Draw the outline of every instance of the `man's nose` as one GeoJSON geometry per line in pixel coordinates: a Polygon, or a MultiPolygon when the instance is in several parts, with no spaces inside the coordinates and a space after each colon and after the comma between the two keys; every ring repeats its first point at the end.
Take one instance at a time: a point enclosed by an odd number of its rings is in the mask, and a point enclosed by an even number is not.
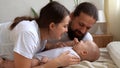
{"type": "Polygon", "coordinates": [[[86,27],[82,27],[81,31],[83,34],[86,33],[87,29],[86,27]]]}

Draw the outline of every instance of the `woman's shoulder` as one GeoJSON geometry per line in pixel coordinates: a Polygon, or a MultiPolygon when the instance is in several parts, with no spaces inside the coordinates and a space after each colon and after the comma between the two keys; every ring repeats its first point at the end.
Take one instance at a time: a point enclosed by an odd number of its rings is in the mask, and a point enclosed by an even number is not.
{"type": "Polygon", "coordinates": [[[23,26],[27,27],[36,26],[37,25],[35,20],[30,21],[26,20],[21,21],[18,25],[19,26],[23,26]]]}
{"type": "Polygon", "coordinates": [[[35,20],[30,21],[26,20],[22,20],[24,21],[19,22],[19,24],[17,24],[16,28],[15,26],[15,30],[28,31],[32,31],[30,30],[34,31],[38,30],[38,26],[35,20]]]}

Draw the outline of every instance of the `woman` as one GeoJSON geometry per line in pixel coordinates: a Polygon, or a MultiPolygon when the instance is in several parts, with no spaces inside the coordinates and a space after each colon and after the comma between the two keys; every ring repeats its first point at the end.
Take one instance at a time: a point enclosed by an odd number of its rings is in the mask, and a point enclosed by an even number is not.
{"type": "MultiPolygon", "coordinates": [[[[44,49],[48,39],[61,39],[62,33],[63,35],[66,31],[67,33],[67,27],[69,23],[70,19],[69,15],[69,11],[62,5],[56,2],[51,2],[41,9],[40,15],[39,17],[35,19],[28,17],[17,17],[14,21],[10,26],[10,40],[14,45],[14,60],[15,68],[31,68],[32,59],[35,54],[42,51],[44,49]]],[[[79,58],[75,57],[77,56],[72,56],[68,55],[69,53],[70,52],[66,52],[62,54],[59,57],[52,60],[42,65],[34,67],[32,68],[43,68],[41,67],[48,68],[55,68],[63,66],[66,66],[71,64],[75,64],[79,62],[79,58]]]]}

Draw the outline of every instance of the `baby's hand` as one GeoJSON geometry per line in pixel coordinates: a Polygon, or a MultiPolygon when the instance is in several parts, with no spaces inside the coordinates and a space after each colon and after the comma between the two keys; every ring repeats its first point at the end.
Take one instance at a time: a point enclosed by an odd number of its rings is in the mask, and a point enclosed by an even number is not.
{"type": "Polygon", "coordinates": [[[79,42],[77,38],[74,38],[74,45],[78,44],[78,42],[79,42]]]}
{"type": "Polygon", "coordinates": [[[40,64],[44,64],[48,62],[49,58],[48,60],[48,57],[45,56],[41,58],[43,59],[40,60],[40,64]]]}
{"type": "Polygon", "coordinates": [[[78,44],[79,42],[77,38],[73,38],[75,39],[73,41],[69,41],[65,43],[69,46],[73,46],[72,47],[78,44]]]}
{"type": "Polygon", "coordinates": [[[43,56],[41,60],[34,58],[32,60],[32,67],[36,66],[47,63],[48,62],[48,58],[44,56],[44,58],[43,56]]]}
{"type": "Polygon", "coordinates": [[[56,47],[55,48],[61,47],[65,47],[67,45],[63,42],[58,42],[57,44],[56,42],[56,47]]]}

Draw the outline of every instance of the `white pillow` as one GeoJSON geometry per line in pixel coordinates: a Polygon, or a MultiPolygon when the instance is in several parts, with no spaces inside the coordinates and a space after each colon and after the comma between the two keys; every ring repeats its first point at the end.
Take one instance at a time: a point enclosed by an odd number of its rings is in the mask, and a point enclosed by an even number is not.
{"type": "Polygon", "coordinates": [[[108,51],[111,57],[117,66],[120,68],[120,41],[113,41],[115,42],[110,42],[107,46],[108,51]]]}

